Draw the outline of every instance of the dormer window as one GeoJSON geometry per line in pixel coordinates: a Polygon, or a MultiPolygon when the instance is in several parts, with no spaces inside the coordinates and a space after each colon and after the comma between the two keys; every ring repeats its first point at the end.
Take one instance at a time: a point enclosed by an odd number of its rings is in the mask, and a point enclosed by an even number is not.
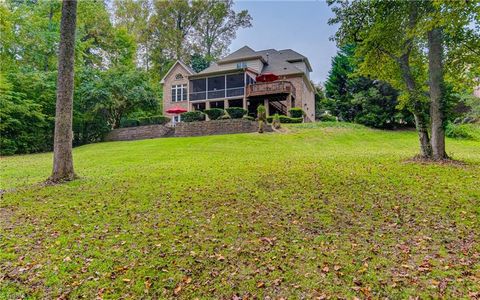
{"type": "Polygon", "coordinates": [[[178,73],[175,77],[175,80],[180,80],[184,79],[184,76],[183,75],[179,73],[179,75],[178,73]]]}
{"type": "Polygon", "coordinates": [[[242,69],[247,67],[247,63],[245,62],[240,62],[238,63],[237,64],[237,69],[242,69]]]}

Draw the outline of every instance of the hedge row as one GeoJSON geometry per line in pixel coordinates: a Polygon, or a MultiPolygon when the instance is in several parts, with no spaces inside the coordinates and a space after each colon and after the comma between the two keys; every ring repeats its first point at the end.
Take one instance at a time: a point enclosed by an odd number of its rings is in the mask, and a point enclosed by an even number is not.
{"type": "Polygon", "coordinates": [[[223,116],[225,113],[226,112],[222,109],[217,108],[213,108],[211,109],[205,110],[204,113],[208,116],[210,120],[216,120],[223,116]]]}
{"type": "Polygon", "coordinates": [[[204,121],[205,119],[205,115],[203,112],[199,111],[194,111],[190,112],[186,112],[181,114],[181,121],[185,122],[204,121]]]}
{"type": "Polygon", "coordinates": [[[240,107],[230,107],[225,110],[217,108],[208,109],[203,112],[200,111],[188,112],[181,114],[181,120],[185,122],[204,121],[206,116],[208,116],[210,120],[227,119],[241,119],[247,114],[247,110],[240,107]]]}
{"type": "Polygon", "coordinates": [[[290,116],[293,118],[302,118],[304,115],[304,111],[300,108],[294,107],[289,110],[290,116]]]}
{"type": "MultiPolygon", "coordinates": [[[[290,117],[283,115],[278,115],[280,123],[302,123],[303,121],[303,117],[290,117]]],[[[267,122],[272,123],[274,116],[268,116],[267,118],[267,122]]]]}
{"type": "Polygon", "coordinates": [[[137,118],[127,118],[121,119],[120,124],[120,128],[133,127],[139,126],[152,125],[156,124],[163,125],[167,124],[171,119],[167,117],[159,115],[154,116],[137,118]]]}

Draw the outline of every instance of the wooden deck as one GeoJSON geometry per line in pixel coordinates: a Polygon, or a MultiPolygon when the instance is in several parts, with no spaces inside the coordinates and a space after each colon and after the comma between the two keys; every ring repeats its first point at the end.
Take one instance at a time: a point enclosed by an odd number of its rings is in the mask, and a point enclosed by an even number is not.
{"type": "Polygon", "coordinates": [[[252,97],[265,95],[280,94],[292,94],[295,98],[295,88],[290,81],[280,80],[282,81],[265,82],[261,82],[253,84],[248,85],[246,91],[246,97],[252,97]]]}

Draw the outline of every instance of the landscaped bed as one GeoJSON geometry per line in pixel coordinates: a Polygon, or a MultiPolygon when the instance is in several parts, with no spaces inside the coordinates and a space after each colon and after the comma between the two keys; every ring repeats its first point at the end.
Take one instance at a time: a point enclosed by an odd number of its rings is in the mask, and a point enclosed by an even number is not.
{"type": "Polygon", "coordinates": [[[446,139],[448,152],[461,163],[422,163],[410,160],[418,151],[416,133],[412,131],[380,131],[343,123],[308,124],[288,125],[288,133],[245,134],[174,139],[169,138],[128,142],[99,143],[75,148],[74,159],[79,180],[56,186],[44,186],[36,184],[50,175],[52,157],[50,153],[1,158],[1,189],[6,189],[0,204],[0,298],[106,298],[205,298],[293,298],[380,298],[401,299],[416,296],[423,298],[474,298],[480,296],[480,150],[480,141],[446,139]]]}

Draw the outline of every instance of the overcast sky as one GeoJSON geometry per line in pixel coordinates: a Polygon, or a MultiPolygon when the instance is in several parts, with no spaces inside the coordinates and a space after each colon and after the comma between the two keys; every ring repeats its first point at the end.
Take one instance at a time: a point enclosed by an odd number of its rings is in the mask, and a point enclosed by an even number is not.
{"type": "Polygon", "coordinates": [[[237,32],[237,37],[230,46],[230,52],[247,45],[256,50],[273,48],[278,50],[290,48],[308,57],[313,69],[311,79],[316,83],[325,81],[329,71],[332,57],[336,54],[336,44],[328,39],[336,32],[336,27],[327,25],[328,19],[333,15],[325,1],[245,1],[237,0],[235,6],[236,11],[247,9],[253,19],[251,28],[241,29],[237,32]]]}

